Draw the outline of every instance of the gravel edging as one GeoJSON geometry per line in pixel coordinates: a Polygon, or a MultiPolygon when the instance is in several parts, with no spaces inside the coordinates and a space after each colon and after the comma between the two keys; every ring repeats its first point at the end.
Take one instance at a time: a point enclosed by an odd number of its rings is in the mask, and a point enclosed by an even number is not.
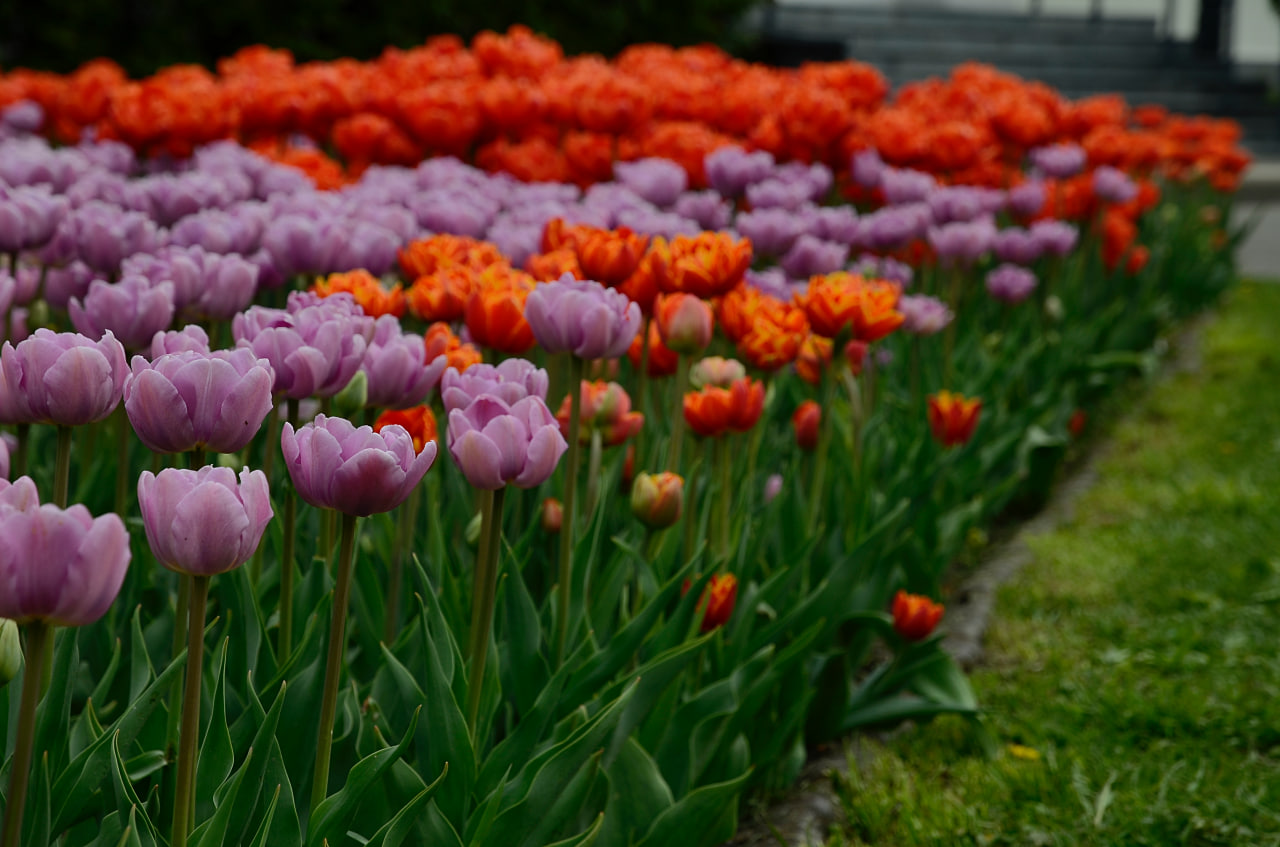
{"type": "MultiPolygon", "coordinates": [[[[1077,501],[1097,483],[1099,467],[1109,454],[1113,443],[1107,437],[1089,446],[1086,455],[1057,482],[1046,506],[1020,526],[1008,539],[992,545],[973,572],[963,579],[948,601],[943,646],[966,671],[981,663],[984,653],[984,638],[993,613],[998,590],[1034,559],[1027,539],[1053,531],[1073,519],[1077,501]]],[[[822,844],[841,816],[840,803],[835,787],[835,777],[848,774],[851,762],[866,772],[886,736],[861,732],[812,755],[794,786],[766,808],[746,813],[735,836],[721,847],[809,847],[822,844]]],[[[1191,320],[1169,343],[1170,353],[1149,386],[1201,368],[1201,341],[1204,328],[1217,313],[1212,309],[1191,320]]],[[[896,731],[909,731],[911,723],[896,731]]]]}

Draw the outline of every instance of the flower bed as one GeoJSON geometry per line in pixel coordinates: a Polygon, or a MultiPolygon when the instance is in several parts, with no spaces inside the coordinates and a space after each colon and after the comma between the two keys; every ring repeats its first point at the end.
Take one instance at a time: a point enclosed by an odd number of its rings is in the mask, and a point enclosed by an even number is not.
{"type": "MultiPolygon", "coordinates": [[[[4,844],[303,844],[395,844],[715,844],[732,833],[742,792],[792,780],[810,746],[856,728],[978,708],[963,676],[937,644],[943,572],[996,514],[1041,499],[1090,399],[1145,363],[1158,331],[1232,282],[1228,190],[1246,163],[1231,125],[1128,109],[1111,98],[1068,104],[1051,91],[972,67],[889,101],[875,72],[849,63],[784,72],[745,65],[706,49],[633,48],[613,62],[564,58],[555,45],[519,30],[351,63],[294,67],[278,52],[245,50],[213,75],[181,67],[133,84],[102,62],[67,78],[13,71],[0,84],[3,112],[0,307],[8,340],[0,357],[0,470],[0,611],[26,630],[26,675],[0,691],[9,785],[4,844]],[[55,148],[33,134],[45,117],[55,138],[92,128],[103,140],[55,148]],[[334,147],[344,165],[283,139],[300,131],[334,147]],[[231,142],[244,139],[297,169],[231,142]]],[[[0,669],[16,674],[16,639],[4,628],[0,669]]]]}

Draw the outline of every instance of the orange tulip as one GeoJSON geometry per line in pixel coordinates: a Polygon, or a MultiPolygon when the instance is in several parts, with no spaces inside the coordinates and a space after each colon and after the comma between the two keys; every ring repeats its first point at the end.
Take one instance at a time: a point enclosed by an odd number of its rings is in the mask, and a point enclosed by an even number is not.
{"type": "Polygon", "coordinates": [[[540,512],[541,525],[544,532],[551,534],[559,533],[562,527],[563,519],[563,505],[559,499],[552,497],[544,498],[540,512]]]}
{"type": "Polygon", "coordinates": [[[577,279],[581,280],[586,278],[578,261],[575,251],[570,248],[558,248],[552,251],[531,255],[525,264],[525,270],[537,280],[543,282],[559,280],[564,274],[568,274],[577,279]]]}
{"type": "Polygon", "coordinates": [[[507,264],[507,260],[493,244],[462,236],[442,234],[412,242],[398,252],[398,260],[406,276],[411,279],[434,273],[443,266],[459,265],[478,271],[495,264],[507,264]]]}
{"type": "Polygon", "coordinates": [[[436,418],[429,406],[421,405],[403,410],[389,410],[379,416],[373,426],[375,432],[389,425],[398,425],[404,428],[412,438],[416,453],[421,453],[428,442],[439,440],[436,418]]]}
{"type": "Polygon", "coordinates": [[[390,290],[383,288],[379,280],[366,270],[359,269],[347,272],[331,274],[327,277],[319,279],[312,285],[312,290],[323,298],[341,292],[350,293],[366,314],[375,317],[389,314],[398,318],[403,316],[406,310],[406,297],[399,283],[395,284],[390,290]]]}
{"type": "Polygon", "coordinates": [[[447,323],[438,322],[432,324],[424,335],[425,349],[424,364],[431,364],[438,357],[442,355],[446,356],[447,367],[453,367],[461,373],[469,367],[482,361],[482,355],[474,345],[461,342],[447,323]]]}
{"type": "Polygon", "coordinates": [[[822,408],[816,401],[806,400],[797,408],[792,417],[792,421],[797,444],[802,450],[811,451],[817,448],[822,414],[822,408]]]}
{"type": "Polygon", "coordinates": [[[952,447],[966,444],[971,438],[978,422],[982,404],[981,398],[968,399],[960,395],[944,390],[928,398],[928,420],[935,439],[945,447],[952,447]]]}
{"type": "Polygon", "coordinates": [[[945,607],[925,596],[912,594],[900,589],[895,595],[892,606],[893,626],[897,633],[907,641],[920,641],[931,635],[944,613],[945,607]]]}
{"type": "Polygon", "coordinates": [[[670,349],[679,353],[691,354],[700,352],[710,344],[714,327],[714,315],[711,308],[706,302],[690,293],[659,294],[654,302],[654,320],[664,344],[670,349]]]}
{"type": "Polygon", "coordinates": [[[439,267],[433,272],[419,277],[415,280],[405,297],[408,307],[413,315],[424,321],[456,321],[463,317],[468,303],[477,286],[475,271],[461,264],[450,263],[439,267]]]}
{"type": "Polygon", "coordinates": [[[703,437],[718,437],[730,431],[741,432],[749,431],[757,422],[763,410],[764,386],[759,380],[746,378],[735,381],[728,389],[708,385],[699,391],[686,394],[682,402],[685,420],[694,432],[703,437]]]}
{"type": "MultiPolygon", "coordinates": [[[[594,429],[601,432],[604,446],[618,446],[640,431],[644,422],[644,414],[631,411],[631,400],[626,391],[616,382],[592,381],[583,380],[581,384],[580,415],[580,444],[590,444],[594,429]]],[[[569,434],[572,396],[567,393],[556,415],[562,433],[567,439],[569,434]]]]}
{"type": "Polygon", "coordinates": [[[634,233],[627,227],[609,230],[580,226],[575,228],[573,244],[580,266],[586,277],[610,286],[621,285],[636,271],[648,247],[650,237],[634,233]]]}
{"type": "Polygon", "coordinates": [[[804,310],[814,333],[829,338],[835,338],[844,330],[849,329],[855,339],[869,343],[879,340],[897,329],[904,320],[904,315],[896,310],[901,288],[895,284],[884,280],[868,279],[847,271],[812,277],[806,294],[796,296],[796,301],[804,310]]]}
{"type": "Polygon", "coordinates": [[[524,317],[525,300],[536,284],[527,274],[508,268],[491,267],[480,274],[477,287],[468,300],[465,312],[465,321],[471,336],[478,345],[489,347],[500,352],[518,355],[526,352],[534,346],[535,340],[531,327],[524,317]]]}
{"type": "Polygon", "coordinates": [[[726,293],[741,281],[752,259],[752,244],[746,239],[734,240],[728,233],[704,232],[696,236],[678,235],[669,243],[656,240],[652,246],[654,275],[660,290],[667,292],[686,292],[705,299],[710,299],[726,293]]]}
{"type": "Polygon", "coordinates": [[[706,608],[700,628],[703,633],[709,632],[727,623],[735,607],[738,583],[734,574],[717,574],[712,576],[706,592],[706,608]]]}
{"type": "Polygon", "coordinates": [[[802,343],[796,359],[796,372],[803,380],[812,385],[819,385],[823,371],[830,363],[832,359],[834,346],[831,340],[815,334],[811,332],[802,343]]]}

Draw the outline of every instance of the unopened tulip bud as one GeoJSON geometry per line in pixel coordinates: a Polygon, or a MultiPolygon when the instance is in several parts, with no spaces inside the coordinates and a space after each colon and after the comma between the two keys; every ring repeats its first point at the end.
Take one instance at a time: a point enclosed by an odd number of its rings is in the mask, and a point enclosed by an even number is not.
{"type": "Polygon", "coordinates": [[[631,508],[634,516],[651,529],[664,529],[670,527],[679,519],[682,507],[684,481],[680,475],[670,472],[663,472],[656,474],[640,473],[634,480],[631,493],[631,508]]]}
{"type": "Polygon", "coordinates": [[[782,490],[784,480],[781,474],[776,473],[769,476],[766,480],[763,493],[764,501],[767,504],[773,501],[782,490]]]}
{"type": "Polygon", "coordinates": [[[668,348],[679,353],[692,354],[705,349],[710,343],[714,327],[714,315],[710,306],[702,299],[691,294],[677,293],[659,296],[655,302],[655,316],[661,338],[668,348]]]}
{"type": "Polygon", "coordinates": [[[690,382],[693,387],[699,390],[706,386],[714,386],[722,388],[728,388],[736,381],[746,376],[745,366],[739,361],[717,356],[702,358],[690,368],[690,382]]]}
{"type": "Polygon", "coordinates": [[[549,497],[542,502],[541,517],[542,530],[550,534],[555,534],[561,531],[563,516],[563,506],[559,498],[549,497]]]}
{"type": "Polygon", "coordinates": [[[353,416],[365,407],[368,401],[368,377],[365,371],[359,369],[345,387],[333,397],[333,409],[335,414],[346,416],[353,416]]]}
{"type": "Polygon", "coordinates": [[[467,545],[475,548],[478,544],[482,523],[482,513],[477,512],[466,526],[464,535],[467,545]]]}
{"type": "Polygon", "coordinates": [[[22,655],[17,624],[12,620],[0,619],[0,689],[6,685],[17,676],[21,669],[22,661],[22,655]]]}
{"type": "Polygon", "coordinates": [[[792,421],[797,444],[802,450],[811,451],[817,447],[822,413],[821,405],[812,400],[807,400],[798,407],[792,417],[792,421]]]}
{"type": "Polygon", "coordinates": [[[700,628],[703,633],[709,632],[727,623],[735,607],[738,583],[734,574],[712,575],[707,591],[706,610],[700,628]]]}

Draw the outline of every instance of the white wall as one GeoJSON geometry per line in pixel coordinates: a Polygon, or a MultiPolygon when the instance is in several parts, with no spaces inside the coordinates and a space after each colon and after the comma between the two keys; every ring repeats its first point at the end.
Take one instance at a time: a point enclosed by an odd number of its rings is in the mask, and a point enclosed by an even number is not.
{"type": "MultiPolygon", "coordinates": [[[[1280,19],[1268,0],[1234,0],[1234,20],[1232,26],[1232,56],[1236,61],[1259,63],[1280,63],[1280,19]]],[[[899,5],[920,9],[933,5],[949,9],[967,9],[986,12],[1025,13],[1031,8],[1031,0],[775,0],[781,5],[822,5],[881,8],[899,5]]],[[[1110,16],[1145,16],[1158,20],[1164,16],[1166,0],[1102,0],[1104,14],[1110,16]]],[[[1181,40],[1187,40],[1194,36],[1200,0],[1173,0],[1172,36],[1181,40]]],[[[1045,14],[1073,16],[1087,16],[1091,7],[1091,0],[1042,0],[1045,14]]]]}

